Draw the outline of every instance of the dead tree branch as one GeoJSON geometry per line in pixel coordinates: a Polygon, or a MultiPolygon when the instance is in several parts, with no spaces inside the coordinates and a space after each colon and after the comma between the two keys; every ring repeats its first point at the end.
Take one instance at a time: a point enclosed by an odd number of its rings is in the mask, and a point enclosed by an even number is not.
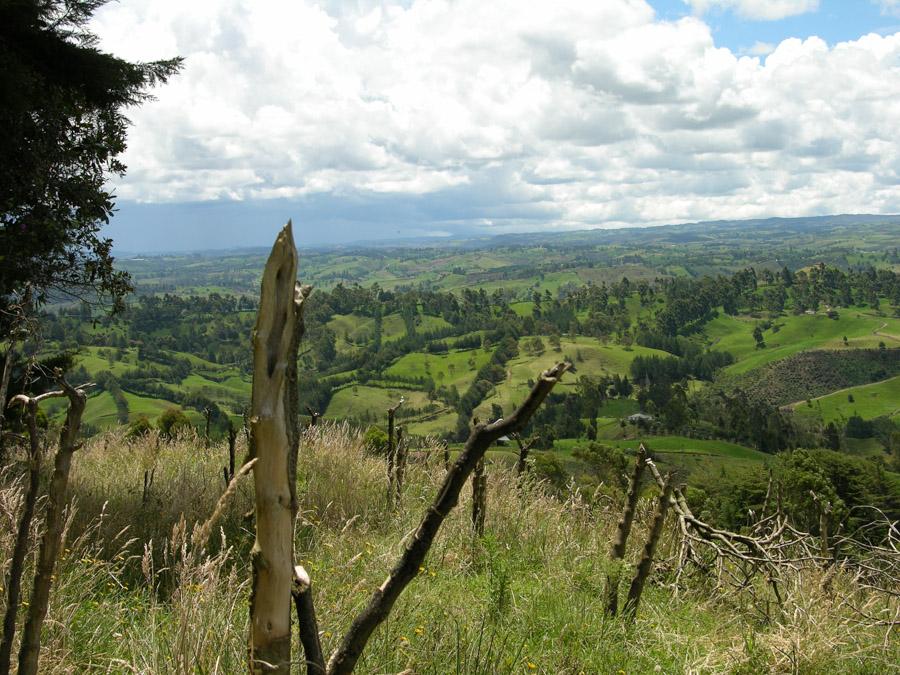
{"type": "Polygon", "coordinates": [[[619,586],[621,575],[621,561],[624,560],[628,539],[633,522],[640,490],[640,479],[646,465],[647,451],[642,443],[638,450],[632,473],[630,478],[628,491],[621,518],[618,524],[615,538],[610,553],[610,561],[612,568],[607,577],[607,585],[606,614],[614,617],[618,611],[618,604],[619,586]]]}
{"type": "Polygon", "coordinates": [[[44,396],[65,396],[70,400],[65,422],[60,433],[59,444],[55,459],[54,471],[50,482],[44,532],[41,543],[31,598],[19,653],[18,672],[22,675],[35,675],[38,671],[41,630],[47,613],[52,583],[61,545],[70,470],[73,455],[80,446],[77,442],[83,413],[87,399],[85,391],[92,384],[86,384],[74,389],[64,378],[58,369],[55,377],[62,390],[50,392],[44,396]]]}
{"type": "Polygon", "coordinates": [[[373,594],[366,606],[355,619],[328,663],[327,671],[328,675],[343,675],[352,672],[374,630],[385,620],[399,596],[416,575],[428,552],[443,521],[458,502],[460,493],[478,461],[483,457],[489,446],[501,437],[522,429],[530,419],[569,366],[564,362],[544,372],[524,403],[510,416],[494,423],[477,425],[470,435],[463,450],[446,476],[433,503],[426,512],[405,550],[385,581],[373,594]]]}
{"type": "Polygon", "coordinates": [[[666,477],[662,493],[658,499],[657,510],[639,563],[631,584],[623,611],[629,620],[634,620],[645,585],[653,565],[656,548],[662,533],[673,490],[673,485],[670,477],[666,477]]]}

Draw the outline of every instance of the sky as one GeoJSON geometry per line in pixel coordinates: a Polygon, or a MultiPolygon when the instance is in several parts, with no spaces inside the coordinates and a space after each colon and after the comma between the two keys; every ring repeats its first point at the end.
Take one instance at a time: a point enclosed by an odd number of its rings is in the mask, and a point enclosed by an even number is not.
{"type": "Polygon", "coordinates": [[[584,0],[523,3],[519,0],[408,0],[400,3],[342,0],[120,0],[102,7],[92,21],[102,48],[126,59],[146,61],[180,55],[186,59],[183,72],[155,91],[156,100],[131,110],[126,178],[112,181],[119,211],[106,230],[120,250],[150,252],[268,245],[283,222],[292,217],[299,244],[313,245],[405,237],[438,237],[652,225],[706,220],[850,213],[900,213],[900,0],[584,0]]]}

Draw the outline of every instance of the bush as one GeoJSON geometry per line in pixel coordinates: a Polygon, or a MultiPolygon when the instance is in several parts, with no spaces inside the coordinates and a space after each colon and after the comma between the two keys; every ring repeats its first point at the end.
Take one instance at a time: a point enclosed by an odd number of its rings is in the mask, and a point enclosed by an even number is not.
{"type": "Polygon", "coordinates": [[[388,444],[388,436],[386,432],[379,427],[373,425],[368,428],[363,438],[363,444],[367,452],[376,455],[386,455],[388,444]]]}
{"type": "Polygon", "coordinates": [[[147,436],[153,429],[152,425],[147,417],[142,415],[135,420],[129,425],[125,438],[130,441],[136,440],[147,436]]]}
{"type": "Polygon", "coordinates": [[[157,427],[162,437],[168,440],[176,438],[179,432],[191,428],[191,424],[188,418],[180,408],[176,407],[170,407],[163,412],[159,417],[157,421],[157,427]]]}

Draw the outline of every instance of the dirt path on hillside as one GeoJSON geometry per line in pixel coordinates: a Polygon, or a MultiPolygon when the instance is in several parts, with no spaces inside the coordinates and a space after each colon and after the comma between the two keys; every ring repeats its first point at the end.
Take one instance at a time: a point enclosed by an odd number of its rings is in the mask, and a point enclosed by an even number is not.
{"type": "Polygon", "coordinates": [[[896,336],[892,334],[880,332],[889,325],[886,321],[879,328],[874,330],[872,334],[880,337],[884,337],[897,342],[900,342],[900,337],[896,336]]]}

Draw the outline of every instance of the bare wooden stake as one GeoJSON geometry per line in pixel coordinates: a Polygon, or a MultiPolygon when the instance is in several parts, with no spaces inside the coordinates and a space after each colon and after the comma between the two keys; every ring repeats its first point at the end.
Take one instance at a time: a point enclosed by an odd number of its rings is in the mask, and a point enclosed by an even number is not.
{"type": "Polygon", "coordinates": [[[486,512],[486,501],[487,483],[484,456],[475,465],[472,480],[472,522],[473,532],[476,537],[483,537],[486,512]]]}
{"type": "Polygon", "coordinates": [[[640,444],[629,483],[629,487],[622,514],[617,526],[616,536],[613,542],[610,554],[611,569],[607,577],[607,595],[605,609],[608,616],[615,616],[618,611],[618,603],[619,587],[621,576],[621,561],[624,560],[628,539],[632,525],[639,496],[640,481],[643,471],[646,466],[647,451],[644,445],[640,444]]]}
{"type": "Polygon", "coordinates": [[[387,409],[388,417],[388,431],[387,462],[388,490],[387,494],[389,506],[393,504],[395,471],[394,467],[396,459],[395,430],[395,414],[404,401],[402,396],[400,401],[394,406],[387,409]]]}
{"type": "Polygon", "coordinates": [[[224,469],[226,488],[234,476],[235,471],[236,453],[236,444],[238,431],[233,423],[229,423],[228,434],[228,466],[224,469]]]}
{"type": "Polygon", "coordinates": [[[308,426],[313,427],[317,426],[318,419],[321,417],[321,413],[317,412],[313,410],[307,405],[306,409],[310,417],[310,422],[308,426]]]}
{"type": "Polygon", "coordinates": [[[143,477],[143,481],[142,504],[146,504],[150,495],[150,490],[153,484],[155,473],[155,465],[152,469],[144,471],[143,477]]]}
{"type": "Polygon", "coordinates": [[[307,675],[325,675],[325,664],[319,636],[318,625],[314,608],[310,578],[304,567],[297,565],[294,569],[294,578],[292,592],[298,622],[300,641],[303,647],[307,666],[307,675]]]}
{"type": "Polygon", "coordinates": [[[65,423],[60,433],[59,446],[56,454],[54,469],[48,492],[48,502],[45,519],[44,532],[41,543],[28,613],[20,647],[17,671],[19,675],[37,675],[40,652],[40,641],[42,626],[47,614],[53,578],[62,540],[70,469],[73,455],[80,446],[77,442],[83,413],[87,399],[85,390],[89,385],[73,388],[62,376],[58,370],[55,377],[62,390],[43,394],[41,398],[66,396],[69,402],[65,423]]]}
{"type": "Polygon", "coordinates": [[[254,470],[256,501],[256,539],[251,553],[252,575],[248,661],[250,672],[255,675],[265,673],[289,674],[291,659],[291,592],[293,581],[293,523],[296,510],[296,454],[299,443],[297,373],[297,352],[301,330],[302,306],[309,289],[296,283],[297,255],[290,221],[277,238],[263,273],[260,303],[253,339],[254,368],[250,423],[251,430],[250,455],[258,460],[254,470]]]}
{"type": "Polygon", "coordinates": [[[506,419],[489,424],[478,424],[471,433],[461,454],[445,477],[434,501],[425,514],[403,553],[382,585],[374,592],[366,606],[355,619],[336,650],[328,660],[327,675],[344,675],[352,672],[373,632],[386,618],[403,590],[416,577],[440,527],[447,515],[458,502],[460,493],[477,463],[491,444],[501,437],[518,431],[525,426],[568,367],[567,363],[561,363],[543,373],[522,406],[506,419]]]}
{"type": "Polygon", "coordinates": [[[520,477],[524,475],[528,468],[527,460],[530,449],[531,449],[536,441],[536,439],[532,438],[527,441],[522,440],[521,434],[516,433],[512,437],[519,447],[519,452],[516,464],[516,474],[520,477]]]}
{"type": "Polygon", "coordinates": [[[662,533],[674,486],[670,476],[666,476],[663,491],[658,500],[656,514],[653,522],[640,560],[629,590],[623,612],[628,620],[634,621],[642,594],[653,565],[656,548],[662,533]]]}
{"type": "Polygon", "coordinates": [[[401,503],[402,499],[403,486],[408,453],[408,442],[404,437],[404,431],[403,427],[397,427],[396,432],[397,438],[395,454],[395,478],[394,483],[396,491],[394,504],[398,507],[401,503]]]}

